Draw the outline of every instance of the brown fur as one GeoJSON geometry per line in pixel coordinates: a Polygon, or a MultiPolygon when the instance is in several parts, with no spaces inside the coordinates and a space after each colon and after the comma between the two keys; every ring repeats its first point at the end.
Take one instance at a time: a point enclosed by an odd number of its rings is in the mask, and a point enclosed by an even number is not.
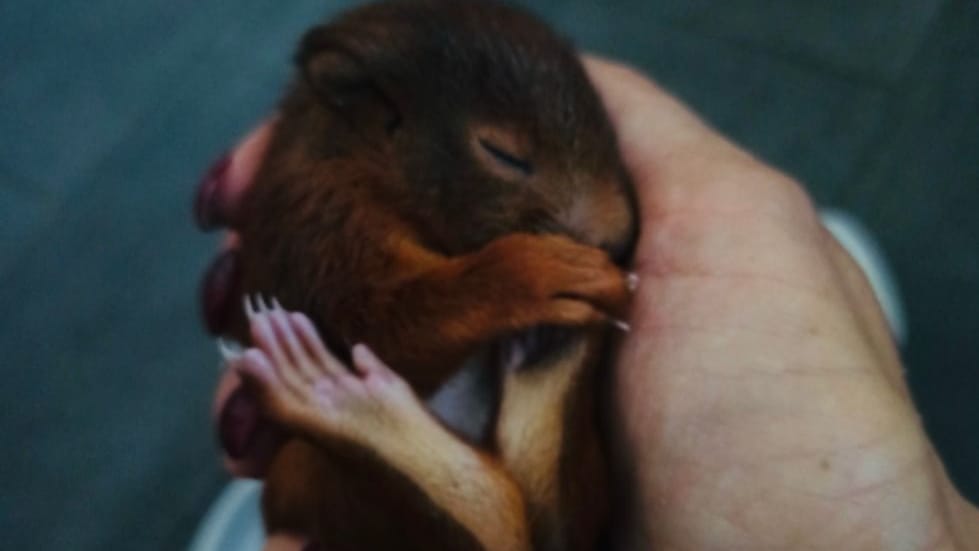
{"type": "MultiPolygon", "coordinates": [[[[327,549],[593,549],[606,515],[605,468],[596,430],[595,385],[607,318],[624,316],[629,298],[620,264],[626,261],[636,235],[633,199],[607,118],[571,47],[531,16],[512,8],[482,1],[418,0],[386,3],[360,9],[308,33],[298,54],[299,77],[284,101],[267,156],[245,200],[241,217],[243,291],[276,295],[286,307],[308,313],[337,354],[356,342],[366,342],[423,397],[433,393],[476,348],[543,324],[579,328],[526,366],[503,374],[494,450],[479,450],[437,425],[406,435],[403,443],[381,443],[373,450],[353,449],[308,433],[282,449],[268,474],[264,507],[269,530],[307,533],[327,549]],[[475,490],[485,483],[495,491],[462,499],[438,486],[438,469],[460,470],[475,490]],[[392,458],[408,438],[431,443],[433,449],[401,463],[392,458]],[[534,165],[529,177],[518,164],[501,162],[480,140],[534,165]]],[[[246,337],[242,318],[236,332],[246,337]]]]}

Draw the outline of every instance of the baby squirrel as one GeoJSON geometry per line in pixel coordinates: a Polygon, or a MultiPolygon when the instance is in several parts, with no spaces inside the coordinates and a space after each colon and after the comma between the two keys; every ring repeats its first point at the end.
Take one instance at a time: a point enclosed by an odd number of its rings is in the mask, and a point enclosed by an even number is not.
{"type": "MultiPolygon", "coordinates": [[[[268,418],[292,435],[266,466],[263,512],[269,533],[299,533],[325,550],[424,549],[468,550],[595,549],[608,517],[607,477],[596,407],[611,326],[625,318],[634,282],[625,271],[638,231],[634,197],[608,117],[572,46],[524,10],[490,1],[404,0],[363,6],[306,33],[296,56],[298,73],[280,106],[265,157],[231,224],[241,237],[230,272],[225,261],[205,280],[208,326],[213,332],[262,346],[261,330],[277,320],[299,331],[305,318],[284,311],[303,312],[316,328],[304,333],[313,349],[321,336],[330,352],[352,368],[333,373],[353,385],[367,383],[372,362],[349,354],[354,343],[364,343],[397,374],[383,378],[369,415],[351,404],[343,430],[314,404],[298,404],[272,382],[249,372],[219,421],[223,441],[256,425],[243,411],[268,418]],[[494,398],[491,421],[484,438],[461,435],[417,400],[397,398],[405,393],[428,399],[478,353],[494,375],[483,385],[494,398]],[[238,306],[241,294],[275,296],[283,307],[251,301],[247,317],[238,306]]],[[[198,212],[214,207],[208,194],[198,212]]]]}

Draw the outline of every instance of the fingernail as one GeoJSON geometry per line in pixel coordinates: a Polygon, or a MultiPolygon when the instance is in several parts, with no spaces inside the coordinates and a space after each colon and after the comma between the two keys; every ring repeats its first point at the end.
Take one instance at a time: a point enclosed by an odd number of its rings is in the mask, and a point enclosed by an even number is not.
{"type": "Polygon", "coordinates": [[[214,335],[222,334],[229,325],[234,313],[234,298],[237,294],[240,283],[238,252],[232,249],[227,251],[215,259],[205,274],[200,287],[200,295],[202,315],[207,330],[214,335]]]}
{"type": "Polygon", "coordinates": [[[208,169],[198,185],[197,192],[194,203],[194,216],[199,228],[204,231],[212,230],[226,223],[218,203],[222,187],[227,176],[228,170],[231,164],[231,154],[225,153],[208,169]]]}
{"type": "Polygon", "coordinates": [[[617,328],[622,331],[627,333],[631,331],[631,326],[627,322],[620,320],[612,320],[612,324],[617,328]]]}
{"type": "Polygon", "coordinates": [[[218,436],[222,447],[231,459],[240,459],[246,455],[252,444],[257,426],[260,413],[257,402],[248,394],[244,388],[238,388],[228,399],[222,410],[218,423],[218,436]]]}

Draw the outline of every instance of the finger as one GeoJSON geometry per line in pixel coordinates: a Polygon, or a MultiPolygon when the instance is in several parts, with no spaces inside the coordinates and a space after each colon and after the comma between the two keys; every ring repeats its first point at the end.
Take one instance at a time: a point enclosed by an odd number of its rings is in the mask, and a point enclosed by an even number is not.
{"type": "Polygon", "coordinates": [[[265,122],[254,130],[231,152],[212,165],[199,184],[194,203],[194,214],[199,226],[206,231],[228,225],[235,226],[238,221],[241,201],[244,193],[254,180],[259,165],[266,152],[274,124],[274,118],[265,122]]]}
{"type": "Polygon", "coordinates": [[[364,376],[368,376],[372,375],[384,377],[389,377],[394,375],[390,368],[385,364],[364,344],[357,344],[352,349],[352,360],[355,368],[358,373],[364,376]]]}
{"type": "Polygon", "coordinates": [[[773,187],[790,189],[794,195],[798,186],[773,169],[764,165],[709,127],[684,105],[647,78],[632,68],[587,55],[583,63],[601,97],[615,129],[623,159],[634,181],[639,206],[644,220],[666,212],[723,208],[727,210],[758,208],[756,193],[773,187]]]}
{"type": "Polygon", "coordinates": [[[255,176],[268,148],[272,133],[278,118],[276,114],[262,122],[247,135],[234,149],[232,154],[231,173],[235,180],[243,183],[245,187],[253,181],[255,176]]]}
{"type": "Polygon", "coordinates": [[[333,376],[341,376],[347,374],[347,368],[328,351],[311,320],[303,314],[298,312],[290,314],[289,321],[318,368],[324,373],[333,376]]]}
{"type": "Polygon", "coordinates": [[[601,97],[621,139],[627,163],[642,162],[646,159],[665,159],[680,149],[691,147],[703,147],[702,139],[721,143],[726,141],[706,126],[698,117],[679,101],[641,73],[629,66],[587,54],[583,59],[584,66],[601,97]]]}

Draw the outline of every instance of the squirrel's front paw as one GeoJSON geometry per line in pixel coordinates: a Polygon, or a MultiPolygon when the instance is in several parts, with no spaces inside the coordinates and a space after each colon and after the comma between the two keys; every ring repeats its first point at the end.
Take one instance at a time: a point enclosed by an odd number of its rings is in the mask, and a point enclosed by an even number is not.
{"type": "Polygon", "coordinates": [[[481,253],[483,265],[496,281],[488,281],[487,285],[498,285],[501,289],[500,306],[515,325],[523,327],[537,324],[578,325],[613,323],[623,329],[629,328],[624,321],[639,278],[633,274],[628,274],[612,262],[607,253],[599,248],[579,243],[560,235],[513,234],[492,242],[481,253]]]}

